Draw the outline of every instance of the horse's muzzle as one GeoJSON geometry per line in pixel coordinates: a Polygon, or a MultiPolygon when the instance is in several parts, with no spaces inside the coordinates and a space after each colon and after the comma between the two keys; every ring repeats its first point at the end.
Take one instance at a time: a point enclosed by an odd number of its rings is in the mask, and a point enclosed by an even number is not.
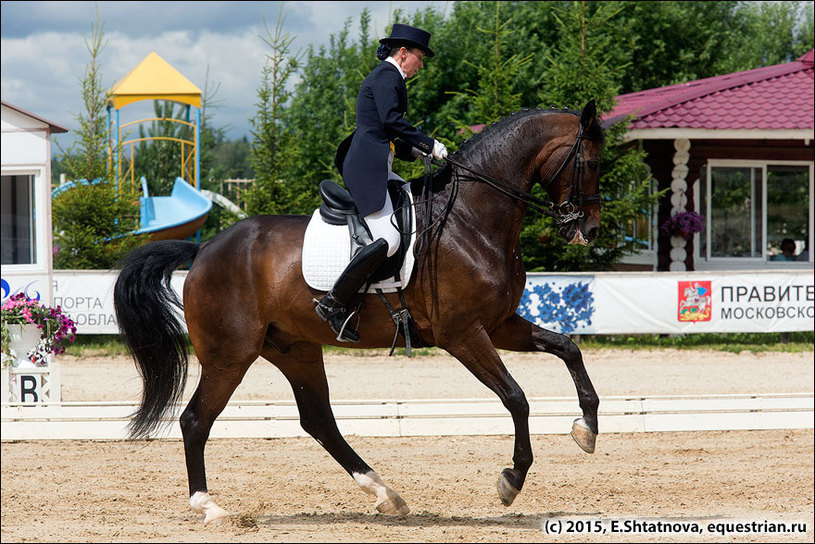
{"type": "Polygon", "coordinates": [[[572,239],[567,243],[570,245],[578,244],[581,245],[588,245],[588,243],[582,234],[579,229],[575,229],[576,232],[572,239]]]}
{"type": "Polygon", "coordinates": [[[587,241],[583,235],[579,227],[579,223],[575,220],[564,225],[560,229],[560,233],[563,238],[568,241],[568,245],[576,244],[583,245],[587,245],[587,241]]]}
{"type": "Polygon", "coordinates": [[[577,244],[580,245],[587,245],[595,239],[599,233],[599,229],[596,227],[590,227],[585,235],[579,222],[575,221],[561,227],[560,232],[563,237],[567,240],[569,245],[577,244]]]}

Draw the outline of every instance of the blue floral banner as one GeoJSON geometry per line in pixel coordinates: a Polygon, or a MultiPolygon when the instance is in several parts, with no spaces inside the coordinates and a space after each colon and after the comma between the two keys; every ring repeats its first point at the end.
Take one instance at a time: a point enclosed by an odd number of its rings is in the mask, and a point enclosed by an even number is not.
{"type": "Polygon", "coordinates": [[[528,276],[526,286],[517,311],[519,315],[543,328],[564,334],[593,334],[596,330],[591,322],[596,310],[594,290],[595,280],[594,276],[562,275],[547,275],[545,276],[528,276]]]}

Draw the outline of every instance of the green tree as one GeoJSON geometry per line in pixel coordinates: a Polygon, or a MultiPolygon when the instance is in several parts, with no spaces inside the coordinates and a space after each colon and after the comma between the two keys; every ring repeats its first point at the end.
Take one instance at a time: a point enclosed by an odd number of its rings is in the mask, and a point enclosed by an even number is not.
{"type": "Polygon", "coordinates": [[[734,23],[735,11],[738,2],[732,1],[707,2],[703,1],[632,1],[619,3],[624,9],[617,21],[616,42],[624,46],[630,53],[630,66],[619,78],[621,94],[684,82],[715,75],[712,71],[716,59],[733,52],[723,50],[727,28],[734,23]]]}
{"type": "Polygon", "coordinates": [[[282,30],[285,20],[282,2],[273,34],[264,20],[266,36],[261,38],[271,49],[263,68],[256,106],[256,115],[250,121],[253,128],[252,165],[256,175],[255,182],[247,197],[247,212],[253,215],[267,213],[287,213],[303,197],[289,190],[285,184],[280,183],[285,146],[283,146],[285,128],[282,123],[284,105],[291,95],[291,91],[286,87],[288,81],[299,65],[300,53],[290,54],[290,47],[295,37],[282,30]]]}
{"type": "MultiPolygon", "coordinates": [[[[548,217],[527,216],[522,235],[525,265],[532,270],[607,270],[623,256],[638,249],[634,241],[625,241],[626,228],[656,202],[657,195],[650,194],[650,177],[644,165],[644,154],[635,147],[622,145],[626,123],[619,123],[606,132],[606,144],[601,155],[601,192],[605,198],[601,218],[601,235],[590,246],[568,245],[557,233],[557,225],[548,217]]],[[[611,111],[619,88],[618,82],[624,64],[624,53],[614,42],[614,29],[623,7],[614,3],[589,4],[583,1],[572,3],[556,10],[555,18],[561,28],[557,45],[547,54],[548,64],[543,80],[547,83],[538,94],[543,103],[570,103],[582,105],[592,98],[596,101],[599,111],[611,111]],[[609,64],[609,58],[618,59],[614,64],[609,64]]]]}
{"type": "Polygon", "coordinates": [[[70,180],[87,180],[86,184],[79,183],[74,187],[62,192],[52,200],[52,212],[55,246],[54,267],[60,269],[70,268],[83,269],[88,268],[103,269],[112,268],[121,257],[143,241],[127,233],[138,227],[138,202],[119,196],[116,185],[108,176],[108,160],[107,149],[108,135],[104,112],[107,95],[102,87],[98,59],[105,46],[103,27],[98,18],[85,38],[85,44],[91,58],[81,81],[81,88],[85,111],[77,115],[79,150],[73,145],[61,155],[60,162],[70,180]]]}
{"type": "Polygon", "coordinates": [[[728,73],[788,62],[794,60],[813,48],[813,2],[804,2],[780,1],[782,2],[751,2],[739,3],[736,8],[734,20],[727,30],[724,39],[726,49],[731,53],[719,59],[714,66],[715,73],[728,73]],[[752,36],[751,40],[744,40],[744,36],[752,36]]]}
{"type": "Polygon", "coordinates": [[[490,54],[483,63],[477,64],[465,59],[463,63],[475,69],[478,75],[478,84],[476,88],[467,90],[462,93],[454,91],[450,94],[466,94],[471,102],[473,115],[483,123],[491,123],[521,109],[521,92],[515,92],[514,82],[523,66],[529,63],[534,58],[535,52],[520,57],[516,54],[507,54],[506,44],[515,32],[511,28],[512,18],[503,19],[500,14],[501,2],[495,2],[492,26],[488,28],[476,27],[477,32],[485,35],[491,46],[490,54]]]}
{"type": "Polygon", "coordinates": [[[616,42],[624,45],[630,52],[630,65],[620,77],[620,93],[628,93],[785,62],[795,59],[813,47],[813,2],[663,1],[626,1],[619,4],[625,8],[616,28],[616,42]]]}
{"type": "Polygon", "coordinates": [[[70,179],[106,179],[108,172],[108,133],[105,110],[106,100],[105,90],[102,85],[101,76],[98,59],[107,44],[104,40],[104,23],[100,24],[98,20],[92,25],[90,36],[83,36],[85,46],[91,56],[80,82],[84,113],[78,113],[75,117],[79,125],[78,137],[66,150],[62,150],[61,159],[62,166],[70,179]]]}

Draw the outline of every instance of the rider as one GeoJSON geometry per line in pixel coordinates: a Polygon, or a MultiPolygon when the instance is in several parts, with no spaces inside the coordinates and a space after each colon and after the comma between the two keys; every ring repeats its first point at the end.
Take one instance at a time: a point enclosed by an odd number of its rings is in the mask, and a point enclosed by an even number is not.
{"type": "Polygon", "coordinates": [[[393,25],[390,36],[381,40],[376,56],[381,62],[369,74],[363,82],[357,98],[356,109],[357,129],[339,147],[335,161],[359,212],[371,233],[373,242],[365,247],[353,258],[329,292],[317,303],[316,312],[323,320],[328,322],[340,341],[359,342],[359,334],[351,327],[348,307],[353,296],[387,257],[394,255],[400,246],[400,234],[391,221],[393,206],[387,190],[387,182],[392,173],[393,157],[409,161],[415,160],[415,148],[423,154],[430,154],[439,161],[447,157],[446,147],[440,142],[424,134],[406,120],[407,100],[406,78],[414,76],[423,65],[423,58],[435,56],[429,45],[430,33],[415,27],[398,23],[393,25]]]}

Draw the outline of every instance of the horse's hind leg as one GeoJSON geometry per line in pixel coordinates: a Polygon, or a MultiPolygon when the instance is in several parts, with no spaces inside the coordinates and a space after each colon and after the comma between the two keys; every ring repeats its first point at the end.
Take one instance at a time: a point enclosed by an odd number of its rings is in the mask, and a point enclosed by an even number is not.
{"type": "Polygon", "coordinates": [[[290,383],[295,397],[300,415],[301,426],[351,475],[364,492],[377,496],[375,507],[379,512],[387,514],[405,514],[410,511],[404,500],[383,482],[377,473],[366,464],[344,439],[337,426],[329,400],[329,393],[322,355],[321,346],[317,344],[295,344],[285,354],[271,347],[264,349],[262,356],[270,361],[283,373],[290,383]]]}
{"type": "Polygon", "coordinates": [[[567,336],[542,329],[516,314],[515,314],[490,335],[496,348],[514,351],[541,351],[554,354],[565,362],[574,382],[583,416],[573,423],[571,435],[579,446],[588,453],[594,453],[598,432],[598,420],[597,416],[599,400],[584,365],[581,351],[567,336]]]}
{"type": "Polygon", "coordinates": [[[222,411],[256,356],[247,356],[245,361],[228,365],[207,364],[203,359],[201,376],[197,389],[180,418],[189,484],[190,506],[197,513],[205,515],[204,525],[211,523],[218,525],[230,514],[215,503],[208,493],[204,457],[204,450],[212,426],[215,420],[222,411]]]}
{"type": "Polygon", "coordinates": [[[528,424],[529,406],[524,393],[504,365],[483,328],[479,328],[442,346],[455,357],[477,378],[495,393],[512,416],[515,429],[515,440],[513,458],[513,468],[507,468],[502,471],[497,483],[499,497],[505,506],[509,506],[520,492],[533,459],[528,424]]]}

